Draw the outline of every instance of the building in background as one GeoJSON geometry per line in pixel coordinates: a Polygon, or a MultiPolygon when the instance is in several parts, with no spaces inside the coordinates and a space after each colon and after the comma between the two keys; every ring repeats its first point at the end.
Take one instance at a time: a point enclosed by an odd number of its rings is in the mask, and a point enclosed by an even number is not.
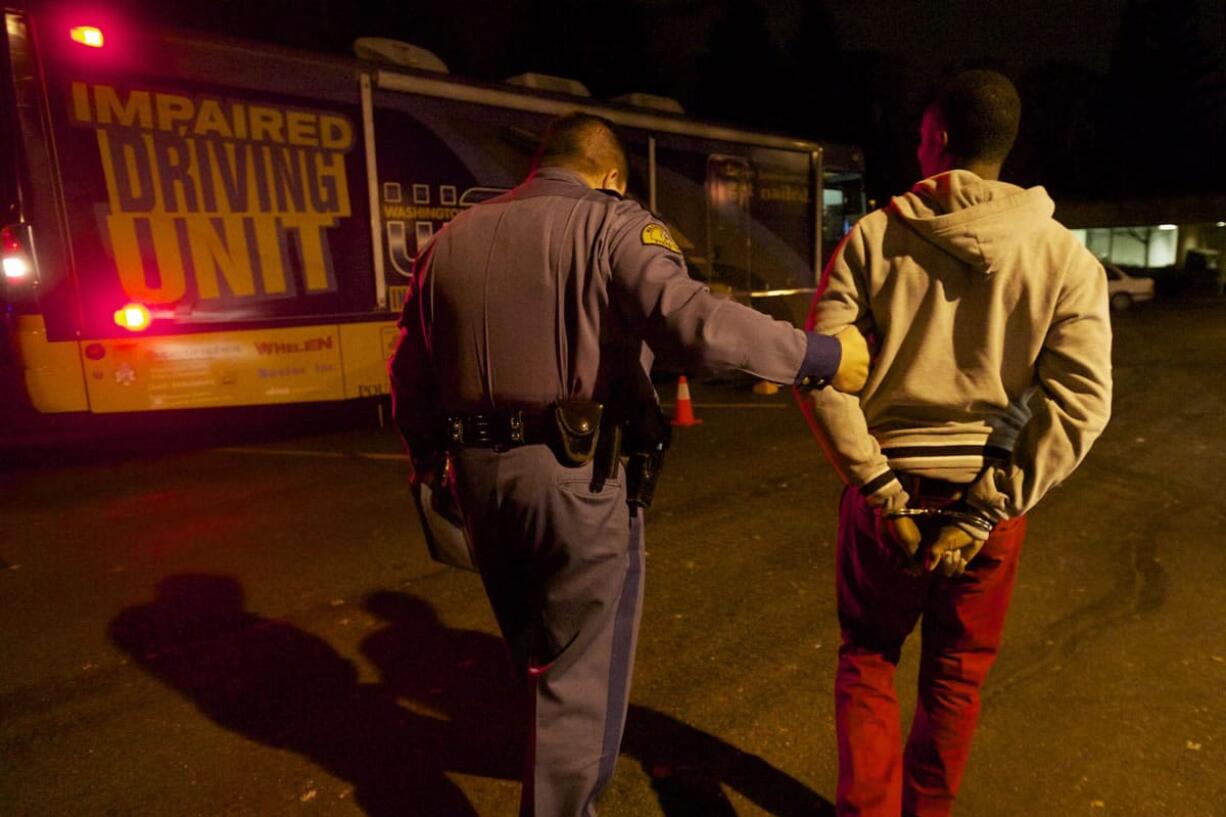
{"type": "Polygon", "coordinates": [[[1166,291],[1208,290],[1222,292],[1222,275],[1226,272],[1226,196],[1108,202],[1071,202],[1058,205],[1056,216],[1103,262],[1121,267],[1147,270],[1161,282],[1166,281],[1166,291]]]}

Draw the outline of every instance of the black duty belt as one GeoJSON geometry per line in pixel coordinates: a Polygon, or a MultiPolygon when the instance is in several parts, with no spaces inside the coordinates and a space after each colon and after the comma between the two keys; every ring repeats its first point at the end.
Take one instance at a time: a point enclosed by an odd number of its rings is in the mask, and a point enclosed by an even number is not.
{"type": "Polygon", "coordinates": [[[457,447],[510,448],[524,445],[543,444],[550,440],[549,429],[554,420],[547,411],[534,411],[514,410],[484,413],[473,413],[452,415],[446,418],[446,432],[449,444],[457,447]]]}

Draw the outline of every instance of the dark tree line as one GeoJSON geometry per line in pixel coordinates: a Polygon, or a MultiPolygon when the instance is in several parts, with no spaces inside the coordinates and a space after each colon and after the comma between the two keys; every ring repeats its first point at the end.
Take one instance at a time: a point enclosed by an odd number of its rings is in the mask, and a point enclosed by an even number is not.
{"type": "Polygon", "coordinates": [[[1098,109],[1102,130],[1100,143],[1117,173],[1113,192],[1150,191],[1165,193],[1226,192],[1226,55],[1226,28],[1223,7],[1199,0],[1140,0],[1131,4],[1121,26],[1112,56],[1111,69],[1104,81],[1098,109]]]}
{"type": "Polygon", "coordinates": [[[915,160],[916,131],[925,103],[941,80],[966,67],[992,67],[1012,77],[1023,99],[1023,120],[1018,142],[1004,173],[1007,179],[1026,185],[1043,184],[1059,197],[1084,199],[1226,193],[1226,7],[1213,0],[1131,0],[1119,21],[1087,20],[1103,38],[1114,38],[1107,70],[1101,74],[1084,64],[1067,60],[1048,61],[1016,70],[988,45],[951,57],[943,66],[921,65],[912,55],[849,50],[821,2],[807,3],[789,50],[743,60],[763,50],[764,7],[751,0],[728,0],[724,20],[714,29],[703,112],[731,117],[747,124],[761,123],[814,138],[853,141],[865,147],[869,193],[877,200],[906,188],[919,173],[915,160]],[[737,102],[720,106],[718,90],[739,78],[743,91],[732,96],[737,102]],[[751,81],[742,75],[746,62],[755,67],[751,81]]]}

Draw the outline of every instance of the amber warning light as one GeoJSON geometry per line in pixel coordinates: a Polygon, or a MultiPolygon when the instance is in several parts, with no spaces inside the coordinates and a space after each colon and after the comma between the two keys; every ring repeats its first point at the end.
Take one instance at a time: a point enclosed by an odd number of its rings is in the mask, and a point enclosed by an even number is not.
{"type": "Polygon", "coordinates": [[[78,26],[70,29],[70,36],[73,41],[84,46],[95,48],[101,48],[104,44],[104,37],[102,32],[99,28],[92,26],[78,26]]]}
{"type": "Polygon", "coordinates": [[[151,324],[151,314],[145,306],[137,303],[129,303],[114,313],[114,320],[117,325],[130,331],[137,332],[145,329],[151,324]]]}

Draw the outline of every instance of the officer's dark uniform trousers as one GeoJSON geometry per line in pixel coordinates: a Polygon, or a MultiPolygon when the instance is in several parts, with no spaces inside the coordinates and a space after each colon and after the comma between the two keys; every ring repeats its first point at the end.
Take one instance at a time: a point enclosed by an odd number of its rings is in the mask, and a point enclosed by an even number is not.
{"type": "Polygon", "coordinates": [[[592,465],[571,468],[561,465],[548,445],[530,445],[501,452],[477,448],[463,449],[455,458],[456,488],[489,599],[518,666],[526,671],[531,683],[531,733],[523,803],[534,803],[537,815],[593,814],[595,797],[611,776],[618,754],[626,714],[643,591],[643,542],[641,517],[627,505],[621,474],[592,491],[592,465]]]}

